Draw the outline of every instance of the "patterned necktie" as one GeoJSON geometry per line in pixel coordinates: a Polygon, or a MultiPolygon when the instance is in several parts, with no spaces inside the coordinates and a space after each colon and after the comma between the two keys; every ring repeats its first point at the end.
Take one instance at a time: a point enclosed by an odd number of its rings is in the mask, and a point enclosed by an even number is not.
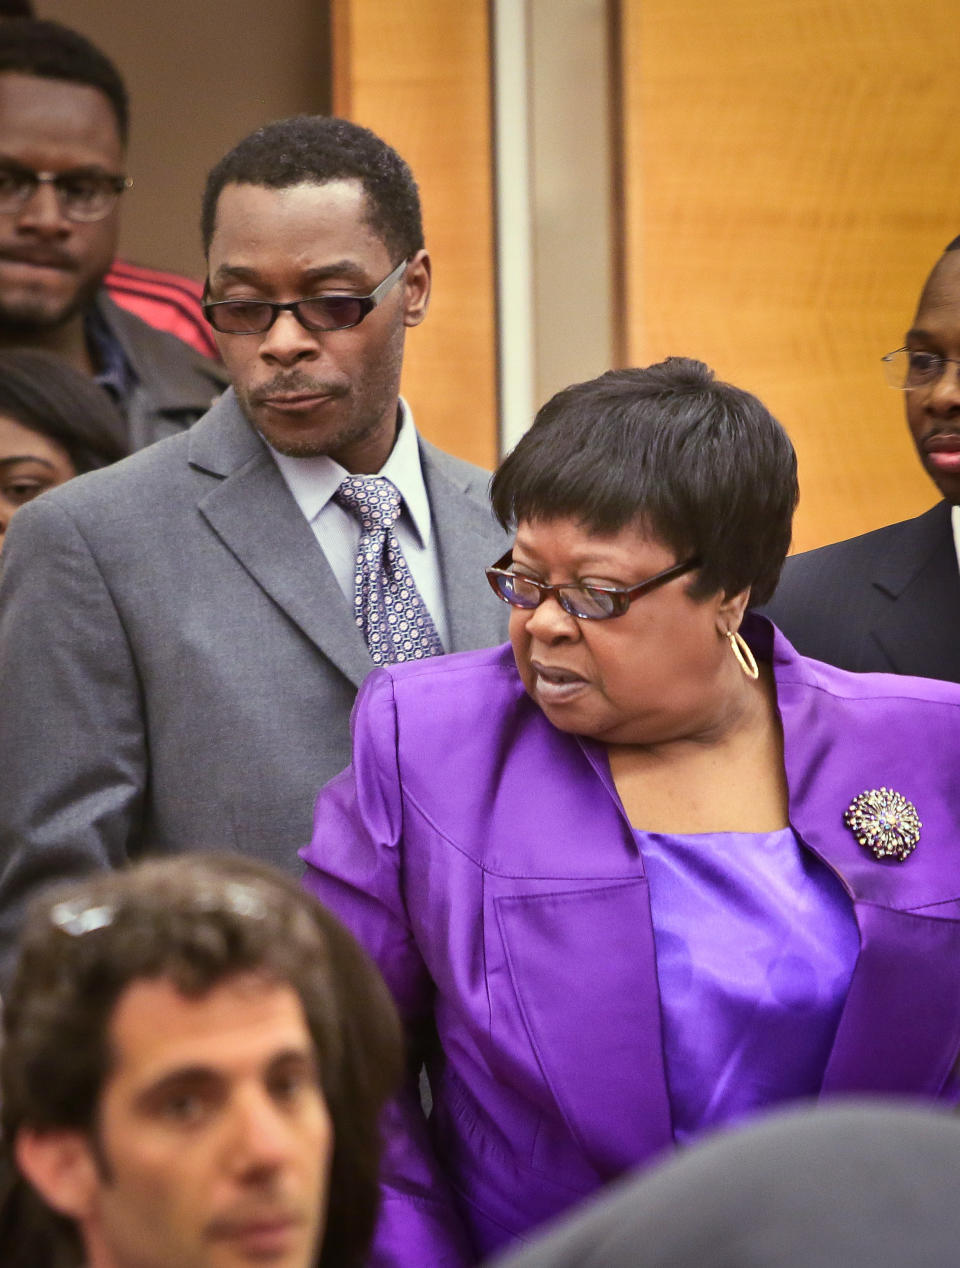
{"type": "Polygon", "coordinates": [[[335,501],[353,514],[362,527],[355,570],[354,617],[367,643],[371,659],[378,665],[422,659],[443,653],[443,647],[429,612],[415,584],[393,528],[400,511],[401,497],[397,488],[385,477],[349,476],[343,480],[334,496],[335,501]]]}

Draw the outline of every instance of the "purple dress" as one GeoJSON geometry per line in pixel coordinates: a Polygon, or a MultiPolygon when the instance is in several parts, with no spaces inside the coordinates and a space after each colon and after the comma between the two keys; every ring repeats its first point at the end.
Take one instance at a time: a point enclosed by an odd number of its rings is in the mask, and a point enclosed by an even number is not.
{"type": "MultiPolygon", "coordinates": [[[[604,747],[555,730],[522,688],[509,646],[375,671],[363,685],[354,713],[353,764],[319,796],[305,884],[355,931],[381,968],[413,1037],[436,1027],[442,1050],[431,1066],[435,1108],[428,1124],[419,1109],[415,1080],[390,1114],[381,1217],[371,1263],[377,1268],[464,1268],[566,1211],[625,1171],[647,1164],[674,1145],[674,1112],[696,1118],[695,1098],[676,1093],[679,1065],[666,1051],[672,1001],[662,1005],[650,892],[658,864],[645,859],[614,788],[604,747]]],[[[960,1034],[960,686],[903,677],[846,673],[799,656],[767,622],[755,617],[742,628],[756,655],[772,661],[783,732],[789,821],[807,859],[817,860],[843,891],[856,922],[860,947],[838,1019],[824,1017],[797,1079],[769,1099],[808,1090],[835,1024],[819,1083],[821,1097],[854,1094],[940,1099],[952,1093],[960,1034]],[[906,861],[880,860],[857,842],[843,815],[860,793],[891,788],[913,803],[922,822],[919,844],[906,861]]],[[[717,995],[712,1006],[712,1035],[741,1005],[717,995]]],[[[732,1113],[757,1093],[730,1087],[732,1113]]],[[[846,934],[827,940],[842,955],[846,934]]],[[[797,974],[781,978],[797,995],[797,974]]],[[[730,903],[751,902],[749,888],[730,903]]]]}
{"type": "Polygon", "coordinates": [[[634,832],[648,877],[664,1040],[664,1059],[675,1141],[683,1143],[702,1130],[740,1119],[751,1111],[818,1094],[859,949],[859,936],[850,901],[834,875],[817,859],[803,850],[790,827],[768,833],[722,833],[686,835],[634,832]]]}

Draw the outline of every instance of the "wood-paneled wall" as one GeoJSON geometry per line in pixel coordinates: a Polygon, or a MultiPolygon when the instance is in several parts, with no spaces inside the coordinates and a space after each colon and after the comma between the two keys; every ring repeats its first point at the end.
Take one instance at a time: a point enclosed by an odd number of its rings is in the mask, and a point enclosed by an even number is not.
{"type": "Polygon", "coordinates": [[[490,40],[487,4],[482,0],[333,0],[334,111],[375,130],[409,162],[421,189],[427,243],[434,269],[431,307],[424,325],[408,333],[403,385],[422,433],[448,451],[490,468],[496,460],[497,414],[490,81],[490,40]]]}
{"type": "Polygon", "coordinates": [[[201,195],[208,170],[244,136],[272,120],[299,113],[330,111],[329,20],[327,0],[288,0],[274,7],[242,0],[162,0],[38,0],[34,6],[41,18],[58,20],[84,34],[115,61],[126,82],[131,102],[131,137],[128,171],[136,183],[122,203],[121,251],[129,260],[202,278],[205,271],[199,229],[201,195]]]}
{"type": "Polygon", "coordinates": [[[724,377],[759,394],[789,429],[800,455],[801,499],[794,546],[808,548],[917,513],[938,496],[916,460],[904,425],[902,398],[881,381],[879,357],[902,344],[924,277],[942,249],[960,230],[960,48],[956,0],[831,0],[621,0],[628,360],[642,364],[673,353],[702,357],[724,377]]]}

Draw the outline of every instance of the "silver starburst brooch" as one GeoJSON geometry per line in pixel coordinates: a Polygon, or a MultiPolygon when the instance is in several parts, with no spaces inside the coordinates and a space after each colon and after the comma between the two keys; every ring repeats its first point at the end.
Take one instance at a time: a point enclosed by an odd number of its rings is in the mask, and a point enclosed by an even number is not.
{"type": "Polygon", "coordinates": [[[901,794],[884,786],[863,792],[854,798],[844,814],[844,821],[860,845],[871,850],[876,859],[895,858],[902,863],[913,851],[919,840],[922,825],[915,806],[901,794]]]}

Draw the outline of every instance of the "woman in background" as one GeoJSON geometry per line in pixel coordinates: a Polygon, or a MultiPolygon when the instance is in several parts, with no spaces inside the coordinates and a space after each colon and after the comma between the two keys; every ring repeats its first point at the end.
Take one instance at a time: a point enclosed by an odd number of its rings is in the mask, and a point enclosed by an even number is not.
{"type": "Polygon", "coordinates": [[[392,1125],[376,1268],[447,1268],[473,1263],[676,1143],[790,1100],[859,1092],[953,1100],[960,1038],[960,686],[917,679],[846,673],[799,656],[766,619],[748,612],[772,594],[789,542],[798,483],[791,441],[760,402],[693,361],[674,359],[646,369],[616,371],[562,392],[548,403],[492,480],[493,508],[517,532],[513,549],[487,572],[496,596],[511,605],[510,646],[377,670],[363,686],[354,715],[353,765],[319,795],[306,882],[363,940],[386,976],[414,1041],[435,1029],[440,1049],[428,1054],[434,1110],[425,1122],[412,1092],[392,1125]]]}
{"type": "Polygon", "coordinates": [[[0,542],[15,511],[41,493],[80,474],[107,465],[128,455],[123,419],[105,390],[51,353],[24,349],[0,352],[0,542]]]}

